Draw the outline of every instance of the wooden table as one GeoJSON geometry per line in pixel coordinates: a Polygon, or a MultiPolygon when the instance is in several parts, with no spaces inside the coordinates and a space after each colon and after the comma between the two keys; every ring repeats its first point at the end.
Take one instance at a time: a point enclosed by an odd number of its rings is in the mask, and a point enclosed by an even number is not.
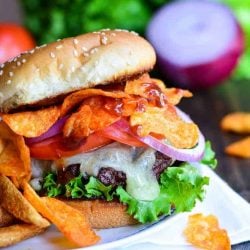
{"type": "MultiPolygon", "coordinates": [[[[224,151],[225,146],[244,137],[243,135],[234,135],[236,134],[222,132],[219,125],[223,116],[231,112],[238,111],[245,111],[250,112],[250,81],[232,81],[225,82],[225,84],[206,90],[194,92],[194,98],[182,100],[180,107],[192,117],[192,118],[199,126],[206,138],[212,142],[213,148],[215,150],[219,164],[215,171],[238,193],[243,197],[250,202],[250,160],[242,159],[231,157],[225,154],[224,151]]],[[[236,246],[232,246],[234,250],[245,250],[250,249],[250,242],[236,246]]]]}

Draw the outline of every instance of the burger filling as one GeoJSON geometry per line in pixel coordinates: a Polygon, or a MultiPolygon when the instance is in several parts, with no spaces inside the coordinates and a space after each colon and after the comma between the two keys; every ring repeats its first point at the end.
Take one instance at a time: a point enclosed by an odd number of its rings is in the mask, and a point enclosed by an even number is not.
{"type": "MultiPolygon", "coordinates": [[[[127,205],[128,213],[132,215],[139,221],[143,223],[154,221],[161,215],[167,215],[171,213],[173,207],[177,212],[186,211],[190,211],[194,206],[197,199],[202,200],[205,193],[204,187],[209,183],[208,177],[202,177],[197,168],[186,162],[178,162],[159,152],[150,148],[134,147],[115,142],[94,151],[63,158],[59,160],[53,161],[32,160],[32,178],[30,182],[34,189],[41,195],[53,197],[57,197],[61,199],[103,199],[108,201],[117,200],[127,205]]],[[[205,155],[204,158],[208,159],[213,160],[213,157],[205,155]]],[[[211,151],[210,147],[207,151],[211,151]]]]}

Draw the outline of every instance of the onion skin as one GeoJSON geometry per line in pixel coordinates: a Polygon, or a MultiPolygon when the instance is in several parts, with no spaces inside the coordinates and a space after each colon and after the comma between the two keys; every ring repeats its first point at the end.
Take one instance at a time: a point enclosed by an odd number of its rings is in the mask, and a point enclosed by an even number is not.
{"type": "MultiPolygon", "coordinates": [[[[198,89],[210,87],[220,83],[224,80],[229,77],[236,65],[244,49],[244,35],[239,24],[231,12],[228,8],[218,3],[205,1],[203,3],[196,1],[183,1],[183,5],[181,1],[164,6],[162,10],[156,13],[148,27],[147,37],[154,47],[157,53],[159,69],[166,78],[183,87],[191,89],[198,89]],[[204,58],[199,61],[199,59],[194,63],[190,54],[190,64],[187,60],[186,64],[178,63],[178,56],[176,61],[171,59],[171,57],[168,46],[163,49],[159,43],[162,43],[163,35],[158,34],[160,31],[167,32],[165,38],[168,43],[170,35],[176,36],[175,39],[178,39],[178,34],[173,34],[176,28],[172,28],[168,31],[164,31],[164,25],[158,21],[170,22],[168,13],[165,20],[164,18],[164,11],[168,12],[169,10],[168,6],[177,6],[175,10],[186,7],[184,2],[188,2],[194,6],[204,4],[204,6],[209,6],[216,9],[224,15],[227,19],[231,19],[231,27],[224,27],[224,29],[230,29],[232,32],[232,37],[227,43],[223,45],[217,55],[215,55],[208,59],[204,59],[213,49],[213,45],[208,42],[204,42],[204,52],[199,51],[199,53],[204,54],[204,58]],[[157,36],[158,35],[162,38],[157,41],[157,36]],[[182,5],[181,7],[177,5],[182,5]]],[[[214,44],[219,44],[221,43],[215,40],[224,39],[219,36],[214,38],[211,29],[207,34],[214,44]]],[[[190,37],[188,32],[187,39],[191,40],[196,38],[190,38],[190,37]]],[[[191,48],[195,54],[195,45],[191,48]]],[[[180,42],[180,44],[185,44],[185,40],[180,42]]],[[[179,54],[179,58],[182,58],[183,54],[179,54]]],[[[211,17],[209,13],[207,13],[207,17],[211,17]]],[[[176,49],[179,48],[180,45],[176,45],[176,49]]],[[[198,19],[196,25],[200,24],[198,19]]],[[[186,25],[183,21],[181,25],[186,25]]],[[[189,32],[188,28],[185,29],[189,32]]]]}

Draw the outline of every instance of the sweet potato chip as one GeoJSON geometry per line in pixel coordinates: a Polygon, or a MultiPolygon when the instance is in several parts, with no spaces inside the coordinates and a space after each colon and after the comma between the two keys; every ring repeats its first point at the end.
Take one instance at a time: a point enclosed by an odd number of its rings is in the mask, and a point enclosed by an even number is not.
{"type": "Polygon", "coordinates": [[[197,126],[193,123],[189,123],[185,122],[180,118],[178,117],[176,113],[171,110],[163,108],[151,107],[147,107],[146,112],[136,112],[130,116],[130,126],[138,126],[137,132],[139,136],[146,136],[151,133],[164,136],[168,143],[173,146],[177,148],[192,148],[197,144],[199,135],[199,131],[197,126]]]}
{"type": "Polygon", "coordinates": [[[110,92],[112,91],[106,91],[99,89],[85,89],[73,93],[66,97],[63,102],[61,109],[61,116],[63,116],[65,115],[71,110],[82,103],[82,101],[88,97],[97,96],[103,96],[115,98],[121,98],[128,97],[128,95],[122,91],[116,91],[110,92]]]}
{"type": "Polygon", "coordinates": [[[24,189],[24,194],[27,199],[42,215],[48,219],[54,224],[55,224],[60,231],[70,240],[79,246],[87,246],[92,245],[98,242],[100,238],[95,233],[91,228],[87,218],[84,217],[82,213],[75,209],[56,199],[52,198],[45,197],[41,199],[30,186],[28,183],[24,183],[23,187],[24,189]]]}
{"type": "Polygon", "coordinates": [[[250,158],[250,137],[247,137],[243,139],[238,141],[231,144],[226,147],[225,152],[230,155],[239,157],[244,158],[250,158]]]}
{"type": "Polygon", "coordinates": [[[0,174],[7,176],[12,176],[20,178],[24,178],[29,179],[31,173],[30,162],[30,156],[28,147],[25,144],[23,137],[12,132],[8,126],[4,122],[0,122],[0,174]]]}
{"type": "Polygon", "coordinates": [[[44,133],[56,122],[60,115],[60,107],[54,106],[55,107],[50,107],[42,110],[34,111],[20,112],[12,114],[6,114],[2,115],[2,118],[5,123],[17,134],[27,137],[35,137],[39,136],[44,133]]]}
{"type": "Polygon", "coordinates": [[[220,125],[221,125],[221,128],[225,131],[231,131],[237,133],[242,133],[242,134],[246,133],[250,133],[250,113],[239,112],[235,112],[227,115],[223,118],[220,125]]]}
{"type": "Polygon", "coordinates": [[[6,226],[13,224],[13,223],[15,220],[15,218],[9,213],[4,209],[1,206],[0,208],[0,228],[6,226]]]}
{"type": "Polygon", "coordinates": [[[31,224],[33,224],[39,227],[48,227],[49,223],[46,219],[42,218],[40,214],[36,211],[17,189],[14,185],[7,177],[0,175],[0,206],[15,217],[16,218],[24,222],[31,224]]]}
{"type": "Polygon", "coordinates": [[[184,234],[188,242],[192,244],[197,247],[201,248],[205,250],[229,250],[231,249],[230,240],[227,234],[226,230],[222,229],[219,228],[219,224],[217,218],[213,215],[211,215],[205,216],[201,214],[196,214],[189,216],[188,223],[188,224],[185,230],[184,229],[184,234]]]}
{"type": "Polygon", "coordinates": [[[27,224],[17,224],[8,227],[4,227],[0,228],[0,247],[6,247],[17,243],[23,240],[27,239],[45,231],[46,228],[36,227],[38,226],[27,224]]]}

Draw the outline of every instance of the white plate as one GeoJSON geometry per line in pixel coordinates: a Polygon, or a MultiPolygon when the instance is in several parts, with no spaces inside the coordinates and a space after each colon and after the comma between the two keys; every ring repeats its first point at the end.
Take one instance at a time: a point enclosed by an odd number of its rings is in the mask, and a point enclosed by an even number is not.
{"type": "MultiPolygon", "coordinates": [[[[101,237],[101,241],[97,245],[83,249],[89,250],[104,249],[108,249],[125,245],[132,241],[137,240],[144,238],[149,234],[157,232],[175,217],[177,216],[171,216],[163,218],[156,222],[151,224],[130,226],[110,229],[97,230],[97,234],[101,237]]],[[[62,235],[53,225],[44,233],[24,241],[16,245],[6,248],[9,250],[52,250],[75,249],[76,247],[66,240],[62,235]]]]}

